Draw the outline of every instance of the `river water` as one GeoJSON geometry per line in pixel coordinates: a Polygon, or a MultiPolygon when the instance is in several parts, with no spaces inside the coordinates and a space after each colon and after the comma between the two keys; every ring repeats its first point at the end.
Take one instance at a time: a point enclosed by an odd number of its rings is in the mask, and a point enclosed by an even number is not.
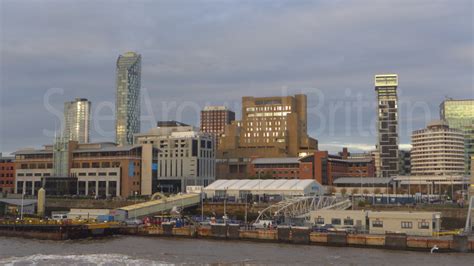
{"type": "Polygon", "coordinates": [[[433,254],[426,252],[394,251],[390,250],[340,247],[331,247],[238,241],[166,238],[127,236],[115,236],[107,238],[59,241],[33,240],[29,239],[0,237],[0,265],[153,265],[176,264],[206,264],[221,265],[244,264],[299,265],[442,265],[474,265],[474,254],[443,253],[433,254]]]}

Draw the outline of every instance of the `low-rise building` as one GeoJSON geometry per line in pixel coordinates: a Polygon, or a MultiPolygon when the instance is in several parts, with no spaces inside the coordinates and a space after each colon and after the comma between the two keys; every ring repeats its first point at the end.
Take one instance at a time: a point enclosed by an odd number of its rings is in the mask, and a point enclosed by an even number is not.
{"type": "Polygon", "coordinates": [[[335,228],[344,228],[351,227],[356,229],[360,232],[365,232],[367,228],[367,215],[368,211],[360,210],[317,210],[310,213],[310,219],[313,224],[317,226],[321,226],[330,225],[335,228]]]}
{"type": "Polygon", "coordinates": [[[203,190],[207,197],[212,198],[218,198],[231,197],[237,199],[245,199],[246,195],[256,196],[262,198],[276,197],[280,199],[285,197],[314,195],[323,193],[323,187],[313,180],[289,180],[267,179],[265,180],[251,179],[233,180],[218,180],[206,187],[203,190]]]}
{"type": "Polygon", "coordinates": [[[404,233],[408,235],[419,236],[433,236],[433,234],[440,231],[441,221],[441,212],[413,212],[391,211],[368,211],[369,227],[369,233],[372,234],[400,233],[404,233]]]}
{"type": "Polygon", "coordinates": [[[313,225],[320,226],[329,225],[335,228],[353,228],[360,232],[368,232],[372,234],[401,233],[412,236],[432,236],[440,231],[441,217],[441,212],[414,212],[392,211],[376,211],[354,210],[318,210],[310,212],[310,220],[313,225]]]}
{"type": "Polygon", "coordinates": [[[14,191],[15,169],[14,158],[12,157],[4,157],[0,152],[0,193],[4,192],[11,193],[14,191]]]}
{"type": "Polygon", "coordinates": [[[64,168],[65,176],[54,176],[54,150],[53,145],[45,145],[43,149],[28,149],[15,152],[16,178],[15,192],[20,194],[37,195],[38,189],[46,185],[48,186],[46,193],[51,196],[68,190],[68,194],[76,191],[76,195],[100,197],[126,197],[134,195],[151,195],[145,191],[151,191],[153,176],[156,180],[156,166],[157,150],[150,145],[117,146],[113,143],[97,143],[79,144],[75,141],[68,141],[67,148],[60,152],[66,153],[60,161],[66,161],[64,168]]]}
{"type": "Polygon", "coordinates": [[[267,158],[255,158],[249,163],[248,172],[248,176],[253,177],[281,179],[313,179],[323,185],[332,185],[335,180],[340,177],[373,177],[375,173],[375,168],[374,163],[370,155],[366,157],[359,156],[355,157],[351,157],[346,149],[339,155],[331,155],[326,151],[317,151],[303,157],[267,158]]]}

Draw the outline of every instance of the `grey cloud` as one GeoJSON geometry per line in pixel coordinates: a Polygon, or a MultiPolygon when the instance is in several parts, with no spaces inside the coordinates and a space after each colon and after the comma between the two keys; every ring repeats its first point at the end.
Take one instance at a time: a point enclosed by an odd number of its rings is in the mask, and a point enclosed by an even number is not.
{"type": "MultiPolygon", "coordinates": [[[[38,146],[51,141],[41,133],[43,127],[53,129],[56,118],[43,107],[42,97],[49,88],[63,88],[65,93],[50,100],[60,110],[64,101],[77,97],[86,97],[93,101],[93,109],[105,102],[113,102],[115,98],[115,61],[118,54],[128,50],[136,50],[143,55],[142,86],[147,89],[152,115],[155,119],[181,117],[186,122],[197,124],[197,112],[190,107],[178,115],[179,107],[191,101],[196,105],[227,103],[239,114],[241,95],[261,96],[303,92],[309,93],[309,131],[323,143],[347,144],[352,147],[370,147],[375,141],[373,134],[364,135],[357,131],[357,119],[347,116],[345,107],[337,110],[335,121],[327,121],[330,110],[341,103],[349,106],[348,113],[356,114],[358,100],[367,105],[362,112],[362,128],[370,130],[375,115],[373,83],[373,74],[393,71],[400,75],[400,102],[407,107],[400,110],[402,142],[409,143],[409,130],[424,127],[427,117],[420,111],[413,112],[413,107],[423,103],[429,111],[428,117],[436,118],[438,105],[446,95],[458,98],[474,98],[472,77],[473,69],[473,14],[471,1],[266,1],[2,1],[0,6],[1,100],[0,150],[11,151],[24,146],[38,146]],[[172,102],[177,104],[166,113],[162,112],[172,102]],[[346,127],[352,130],[346,135],[346,127]]],[[[103,136],[94,129],[93,138],[97,140],[112,139],[109,135],[103,136]]],[[[101,127],[113,133],[113,123],[109,121],[101,123],[101,127]]],[[[148,121],[144,129],[153,125],[148,121]]],[[[142,110],[147,116],[150,110],[142,110]]]]}

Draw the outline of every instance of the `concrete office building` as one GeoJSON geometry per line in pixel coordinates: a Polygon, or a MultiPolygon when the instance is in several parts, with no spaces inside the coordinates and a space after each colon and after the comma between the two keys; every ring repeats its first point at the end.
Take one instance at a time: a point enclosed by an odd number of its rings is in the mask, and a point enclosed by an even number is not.
{"type": "Polygon", "coordinates": [[[465,173],[464,142],[464,133],[460,130],[450,128],[446,122],[439,120],[430,122],[426,129],[417,130],[412,133],[411,170],[412,175],[462,175],[465,173]]]}
{"type": "Polygon", "coordinates": [[[458,129],[463,131],[465,135],[465,171],[468,175],[471,168],[471,162],[470,158],[474,157],[474,99],[457,100],[449,99],[442,102],[440,106],[440,118],[448,123],[449,127],[452,128],[458,129]]]}
{"type": "MultiPolygon", "coordinates": [[[[36,195],[39,188],[50,182],[59,186],[67,185],[71,194],[98,197],[128,197],[136,194],[141,195],[150,195],[145,191],[150,191],[152,184],[150,179],[157,174],[153,170],[152,164],[156,165],[157,149],[152,149],[151,145],[118,146],[113,143],[98,143],[80,144],[70,140],[67,144],[67,151],[66,175],[55,176],[53,167],[54,149],[53,145],[45,145],[43,149],[30,149],[15,151],[16,182],[15,187],[15,193],[25,193],[29,195],[36,195]]],[[[53,196],[63,190],[50,189],[46,188],[46,193],[53,196]]]]}
{"type": "Polygon", "coordinates": [[[8,157],[2,156],[1,152],[0,154],[0,193],[3,192],[12,193],[14,190],[15,173],[15,169],[14,158],[12,157],[8,157]]]}
{"type": "Polygon", "coordinates": [[[194,127],[174,121],[163,121],[157,123],[157,127],[152,129],[146,133],[135,134],[134,139],[134,143],[139,144],[151,144],[160,151],[159,153],[157,169],[157,190],[164,192],[184,192],[187,186],[206,186],[215,180],[215,155],[214,140],[211,134],[201,132],[194,127]]]}
{"type": "Polygon", "coordinates": [[[79,143],[88,143],[90,139],[89,140],[90,128],[90,120],[91,102],[86,99],[82,98],[77,98],[73,101],[65,102],[64,107],[64,127],[63,136],[68,140],[76,141],[79,143]]]}
{"type": "Polygon", "coordinates": [[[398,159],[399,154],[398,149],[399,140],[398,131],[398,99],[397,95],[398,79],[398,75],[394,74],[375,75],[375,90],[377,94],[378,107],[377,108],[377,126],[378,134],[377,147],[380,158],[379,164],[380,172],[380,177],[389,177],[398,174],[398,168],[399,164],[398,159]]]}
{"type": "Polygon", "coordinates": [[[207,106],[201,111],[200,124],[200,131],[212,134],[215,138],[216,149],[218,148],[221,136],[223,135],[225,130],[225,126],[231,124],[231,122],[235,120],[235,113],[224,106],[207,106]]]}
{"type": "Polygon", "coordinates": [[[115,125],[116,129],[116,143],[119,145],[130,145],[133,141],[133,134],[140,132],[140,101],[141,79],[141,55],[134,52],[128,52],[118,57],[116,65],[116,109],[115,107],[116,117],[115,125]]]}

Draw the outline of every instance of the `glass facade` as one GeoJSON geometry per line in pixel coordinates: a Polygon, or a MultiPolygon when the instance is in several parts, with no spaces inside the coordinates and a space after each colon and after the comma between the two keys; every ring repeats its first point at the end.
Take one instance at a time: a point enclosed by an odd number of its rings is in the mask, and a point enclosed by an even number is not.
{"type": "Polygon", "coordinates": [[[116,143],[120,145],[125,145],[132,144],[133,140],[133,134],[140,132],[140,99],[141,77],[141,55],[133,52],[128,52],[119,56],[117,61],[116,76],[116,83],[117,87],[116,96],[116,143]]]}
{"type": "Polygon", "coordinates": [[[65,102],[64,109],[64,132],[63,136],[68,140],[78,141],[80,143],[89,143],[90,122],[90,118],[91,102],[86,99],[82,99],[78,98],[73,101],[69,102],[65,102]]]}
{"type": "Polygon", "coordinates": [[[466,175],[470,173],[471,162],[470,158],[474,155],[474,99],[459,100],[455,100],[449,99],[441,103],[440,108],[440,118],[446,121],[450,128],[454,128],[459,129],[463,131],[465,135],[465,169],[466,175]]]}

